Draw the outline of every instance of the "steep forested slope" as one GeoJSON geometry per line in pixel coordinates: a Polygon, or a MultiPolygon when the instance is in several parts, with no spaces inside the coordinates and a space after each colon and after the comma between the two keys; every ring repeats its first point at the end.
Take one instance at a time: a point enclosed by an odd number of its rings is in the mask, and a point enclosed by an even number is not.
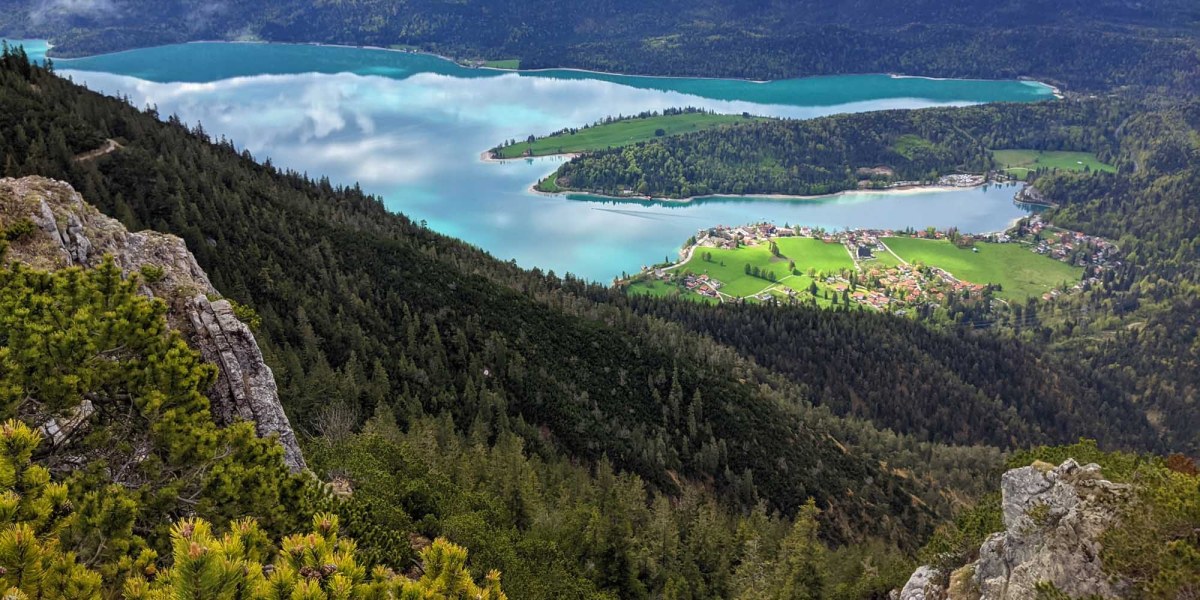
{"type": "MultiPolygon", "coordinates": [[[[1157,396],[1107,395],[1088,369],[1069,370],[1021,339],[1055,339],[1077,325],[1058,323],[1013,328],[1013,341],[997,342],[931,332],[882,317],[849,323],[849,316],[807,311],[774,315],[670,305],[626,306],[611,290],[522,270],[386,212],[373,198],[257,164],[227,143],[213,144],[204,133],[92,94],[10,56],[0,62],[0,161],[7,175],[37,173],[70,180],[86,197],[131,226],[168,230],[182,235],[221,289],[251,308],[295,422],[322,437],[312,442],[314,466],[359,488],[345,515],[367,556],[411,552],[403,533],[450,533],[484,548],[483,564],[522,567],[531,597],[560,597],[567,585],[589,597],[638,597],[688,585],[696,597],[717,597],[786,567],[772,562],[779,548],[811,548],[816,518],[826,539],[842,541],[880,538],[912,548],[956,492],[974,491],[998,461],[994,449],[952,447],[884,433],[866,421],[838,418],[808,405],[809,399],[930,440],[983,439],[1018,444],[1090,434],[1134,444],[1146,429],[1125,400],[1152,401],[1157,396]],[[814,330],[824,352],[803,353],[804,363],[788,360],[795,338],[814,330]],[[893,401],[863,393],[887,381],[898,382],[893,401]],[[105,156],[75,158],[108,140],[119,141],[119,149],[105,156]],[[907,374],[935,377],[941,369],[962,371],[921,388],[907,374]],[[887,340],[891,353],[859,352],[863,340],[887,340]],[[773,507],[799,516],[793,525],[766,516],[773,507]],[[757,348],[741,326],[768,330],[757,348]],[[731,516],[759,503],[746,524],[731,516]],[[863,396],[882,404],[867,411],[858,403],[863,396]],[[815,497],[821,514],[803,506],[807,496],[815,497]],[[978,429],[1000,426],[1009,440],[978,429]],[[563,541],[566,532],[581,531],[588,537],[563,541]],[[960,410],[924,412],[937,403],[960,410]],[[976,422],[1002,407],[1004,417],[976,422]]],[[[1139,164],[1145,186],[1067,203],[1062,217],[1097,218],[1132,240],[1134,224],[1120,224],[1119,215],[1167,211],[1165,236],[1130,250],[1158,258],[1118,279],[1129,293],[1095,299],[1128,307],[1151,323],[1094,346],[1096,370],[1117,371],[1118,352],[1149,352],[1128,379],[1134,391],[1164,363],[1181,373],[1196,361],[1186,328],[1171,329],[1192,312],[1162,312],[1148,299],[1175,302],[1188,290],[1195,249],[1192,213],[1194,113],[1180,110],[1159,114],[1168,135],[1124,136],[1117,164],[1139,164]]],[[[828,562],[852,565],[889,554],[883,541],[882,551],[855,545],[828,562]]],[[[1040,184],[1047,194],[1095,180],[1049,178],[1040,184]]],[[[1159,424],[1186,414],[1191,387],[1184,391],[1159,424]]]]}
{"type": "Polygon", "coordinates": [[[90,53],[198,39],[254,39],[388,46],[406,44],[468,57],[521,58],[523,67],[569,66],[655,74],[721,76],[771,79],[829,73],[896,72],[916,75],[1003,78],[1026,76],[1062,82],[1073,88],[1106,89],[1114,85],[1144,85],[1196,91],[1196,25],[1200,17],[1194,4],[1181,0],[1135,3],[1119,1],[1047,3],[1031,0],[896,3],[882,0],[771,2],[753,0],[651,1],[617,0],[582,4],[560,0],[515,1],[371,0],[356,2],[310,2],[299,0],[266,3],[124,0],[105,2],[43,2],[35,0],[0,1],[0,29],[10,34],[50,36],[64,54],[90,53]]]}
{"type": "Polygon", "coordinates": [[[299,429],[320,432],[331,404],[365,418],[382,403],[404,416],[450,414],[461,430],[516,431],[542,452],[595,460],[607,455],[619,468],[634,471],[662,490],[678,490],[677,478],[693,478],[711,485],[732,503],[748,507],[761,498],[774,508],[793,512],[809,495],[819,499],[838,539],[872,532],[895,537],[928,524],[928,509],[910,503],[904,485],[869,461],[847,452],[825,432],[804,423],[805,404],[797,387],[772,380],[750,363],[700,337],[576,298],[558,281],[492,259],[476,249],[387,213],[379,202],[353,189],[336,189],[254,163],[227,144],[215,145],[177,123],[166,123],[34,69],[27,80],[16,66],[4,71],[4,88],[5,156],[11,174],[38,173],[66,179],[94,203],[136,228],[147,225],[181,235],[221,290],[258,310],[268,354],[273,356],[286,405],[299,429]],[[76,161],[71,156],[108,137],[121,138],[122,149],[98,160],[76,161]]]}
{"type": "MultiPolygon", "coordinates": [[[[760,498],[788,511],[811,495],[829,509],[826,518],[839,524],[836,536],[852,536],[862,526],[884,535],[921,526],[924,510],[913,506],[894,512],[904,487],[868,462],[845,453],[823,431],[804,425],[807,403],[800,388],[751,364],[730,350],[662,322],[637,317],[617,307],[582,299],[608,297],[609,291],[523,271],[387,213],[378,202],[352,189],[340,190],[252,163],[227,144],[209,145],[203,135],[88,92],[12,61],[4,76],[5,164],[9,174],[38,173],[69,179],[88,198],[134,227],[148,226],[181,234],[221,290],[255,308],[292,417],[301,429],[318,430],[331,402],[364,418],[384,403],[405,417],[449,413],[463,430],[518,431],[539,451],[595,459],[607,455],[618,467],[635,471],[661,490],[674,490],[676,474],[709,482],[728,499],[745,506],[760,498]],[[99,146],[104,138],[120,138],[122,149],[97,160],[73,161],[72,155],[99,146]],[[847,497],[842,490],[859,488],[867,477],[876,483],[847,497]],[[901,522],[877,518],[884,504],[901,522]]],[[[1089,434],[1089,426],[1038,425],[1013,429],[1032,432],[1038,441],[1089,434]]],[[[974,384],[946,390],[946,404],[975,402],[974,384]]],[[[855,433],[858,452],[879,452],[892,442],[855,433]]],[[[1061,397],[1065,390],[1048,387],[1025,402],[1061,397]]],[[[911,427],[931,440],[950,439],[949,425],[933,434],[911,427]]],[[[908,353],[899,351],[885,360],[904,365],[908,353]]],[[[1054,408],[1026,411],[1031,415],[1055,414],[1054,408]]],[[[845,378],[853,388],[873,383],[845,378]]],[[[974,426],[962,418],[952,429],[974,426]]]]}
{"type": "Polygon", "coordinates": [[[1200,450],[1200,346],[1196,342],[1200,326],[1200,156],[1200,105],[1190,103],[1136,115],[1122,126],[1117,164],[1122,166],[1120,174],[1084,176],[1058,173],[1038,180],[1037,186],[1047,198],[1061,206],[1049,215],[1056,223],[1117,239],[1125,259],[1122,266],[1068,306],[1075,314],[1072,318],[1052,320],[1053,326],[1032,334],[1047,338],[1065,354],[1081,356],[1084,367],[1120,382],[1124,391],[1147,411],[1155,425],[1165,431],[1173,449],[1194,453],[1200,450]]]}
{"type": "MultiPolygon", "coordinates": [[[[1006,366],[1014,368],[1025,359],[1042,360],[1027,353],[1027,343],[1048,349],[1061,360],[1053,377],[1038,384],[1076,389],[1058,409],[1023,419],[1054,429],[1049,414],[1099,417],[1099,422],[1128,422],[1130,405],[1146,416],[1168,448],[1194,452],[1198,438],[1196,369],[1200,361],[1194,341],[1197,330],[1197,212],[1200,109],[1190,100],[1167,105],[1094,99],[1029,105],[993,105],[965,108],[883,112],[812,120],[739,124],[720,131],[701,132],[583,156],[560,168],[557,180],[569,186],[611,192],[628,188],[660,194],[808,191],[825,186],[848,187],[857,182],[857,168],[881,165],[893,168],[900,179],[926,168],[942,173],[985,161],[987,147],[1091,151],[1116,167],[1116,173],[1038,171],[1034,185],[1044,200],[1058,206],[1041,216],[1058,225],[1116,241],[1121,259],[1081,292],[1048,304],[1037,299],[1001,312],[958,306],[955,321],[982,321],[998,334],[1027,342],[1013,347],[1006,366]],[[1079,410],[1077,401],[1105,407],[1079,410]],[[916,147],[906,157],[897,146],[916,147]]],[[[632,301],[641,310],[673,318],[756,357],[761,364],[825,386],[843,387],[840,376],[828,381],[805,357],[812,356],[799,335],[799,319],[753,308],[726,308],[718,319],[709,309],[670,308],[659,302],[632,301]]],[[[880,386],[823,401],[907,432],[921,429],[904,411],[894,412],[880,386]]],[[[852,327],[833,334],[858,356],[881,351],[869,341],[887,339],[885,332],[865,332],[871,319],[858,319],[852,327]]],[[[954,373],[969,379],[981,372],[967,350],[940,354],[954,373]]],[[[977,388],[992,389],[1002,406],[1033,391],[1004,391],[975,379],[977,388]]],[[[916,378],[932,388],[953,386],[932,374],[916,378]]],[[[893,375],[884,388],[903,388],[906,377],[893,375]]],[[[992,375],[990,381],[1029,382],[1021,377],[992,375]]],[[[810,346],[821,349],[825,335],[816,335],[810,346]]],[[[935,404],[921,413],[935,416],[941,403],[935,404]]],[[[990,410],[990,419],[1003,419],[1004,411],[990,410]]],[[[1103,439],[1114,442],[1120,434],[1109,432],[1103,439]]],[[[886,369],[864,377],[875,381],[886,369]]],[[[859,359],[857,365],[884,365],[859,359]]],[[[1028,405],[1016,411],[1043,410],[1028,405]]],[[[981,435],[964,429],[958,435],[981,435]]],[[[954,429],[948,422],[937,430],[954,429]]]]}

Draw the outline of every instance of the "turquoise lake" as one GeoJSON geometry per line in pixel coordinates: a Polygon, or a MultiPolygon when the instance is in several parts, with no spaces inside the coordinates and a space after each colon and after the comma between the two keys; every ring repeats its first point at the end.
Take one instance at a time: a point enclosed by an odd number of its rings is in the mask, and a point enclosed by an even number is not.
{"type": "MultiPolygon", "coordinates": [[[[561,70],[519,73],[463,67],[435,56],[382,50],[305,45],[198,43],[152,48],[56,62],[58,71],[95,90],[127,96],[138,106],[155,105],[162,115],[175,114],[280,165],[345,184],[360,182],[364,189],[381,196],[390,209],[427,222],[433,229],[477,244],[499,258],[606,282],[621,273],[676,255],[679,244],[701,227],[765,220],[828,227],[958,227],[965,231],[995,231],[1025,212],[1011,201],[1016,188],[1004,186],[945,192],[853,193],[820,200],[721,198],[686,203],[613,201],[579,196],[544,196],[529,191],[530,184],[554,170],[561,157],[485,163],[480,154],[500,141],[576,126],[612,115],[694,105],[717,111],[800,118],[847,112],[1003,101],[1035,101],[1053,98],[1053,89],[1035,82],[943,80],[875,75],[825,77],[769,82],[624,76],[561,70]]],[[[46,49],[25,44],[34,56],[46,49]]]]}

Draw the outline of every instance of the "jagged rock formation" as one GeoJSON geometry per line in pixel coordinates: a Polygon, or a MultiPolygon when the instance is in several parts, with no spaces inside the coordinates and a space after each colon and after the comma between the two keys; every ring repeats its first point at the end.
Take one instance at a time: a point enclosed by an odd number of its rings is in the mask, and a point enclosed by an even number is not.
{"type": "Polygon", "coordinates": [[[153,273],[153,277],[143,277],[143,291],[169,303],[168,321],[209,361],[220,367],[218,380],[209,393],[214,420],[223,425],[239,419],[253,421],[260,436],[278,435],[288,466],[296,472],[306,467],[298,442],[279,401],[276,383],[248,326],[236,318],[231,303],[221,298],[180,237],[151,231],[132,232],[86,203],[69,184],[38,177],[17,179],[0,179],[0,225],[10,226],[27,220],[37,229],[12,242],[5,260],[20,262],[39,269],[50,270],[77,265],[94,268],[108,254],[125,273],[153,273]]]}
{"type": "Polygon", "coordinates": [[[1005,530],[991,535],[981,546],[977,560],[958,569],[946,577],[926,565],[918,569],[899,594],[900,600],[1020,600],[1037,598],[1037,584],[1048,582],[1071,597],[1121,598],[1125,590],[1123,585],[1106,574],[1100,561],[1100,537],[1116,519],[1128,486],[1103,480],[1098,464],[1080,465],[1070,458],[1058,467],[1042,462],[1006,472],[1002,478],[1002,508],[1005,530]]]}

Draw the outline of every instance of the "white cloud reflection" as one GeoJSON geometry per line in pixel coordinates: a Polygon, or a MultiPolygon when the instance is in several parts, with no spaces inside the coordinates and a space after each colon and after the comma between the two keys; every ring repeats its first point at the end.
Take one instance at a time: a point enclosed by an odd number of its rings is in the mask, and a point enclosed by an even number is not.
{"type": "Polygon", "coordinates": [[[588,123],[608,116],[681,106],[697,106],[722,112],[798,117],[874,109],[925,106],[931,102],[902,98],[820,107],[783,106],[706,99],[681,93],[639,89],[596,80],[501,76],[469,79],[425,72],[401,80],[350,74],[261,75],[201,83],[156,83],[125,76],[94,72],[64,71],[93,89],[127,95],[136,106],[156,105],[161,115],[178,114],[186,123],[202,122],[209,134],[228,137],[260,158],[269,157],[279,165],[346,184],[358,182],[368,191],[382,195],[390,208],[427,221],[436,229],[481,245],[502,259],[515,258],[523,265],[573,272],[601,281],[674,253],[683,239],[700,227],[765,219],[838,227],[848,225],[956,225],[971,231],[1001,226],[1017,213],[1007,195],[977,191],[873,200],[867,203],[754,201],[700,203],[683,208],[585,202],[529,194],[529,185],[558,166],[557,159],[495,163],[480,162],[480,153],[499,142],[588,123]],[[990,207],[984,214],[961,207],[980,202],[990,207]]]}

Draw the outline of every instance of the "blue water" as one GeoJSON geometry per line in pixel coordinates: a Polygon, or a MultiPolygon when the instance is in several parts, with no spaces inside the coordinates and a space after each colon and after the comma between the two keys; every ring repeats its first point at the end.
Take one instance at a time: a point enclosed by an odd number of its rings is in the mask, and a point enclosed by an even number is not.
{"type": "Polygon", "coordinates": [[[854,193],[823,200],[711,199],[684,204],[611,201],[583,196],[546,196],[529,192],[529,185],[553,170],[562,159],[555,157],[502,163],[480,161],[480,154],[500,141],[581,125],[610,115],[695,105],[716,111],[803,118],[844,112],[1002,101],[1032,101],[1052,98],[1052,89],[1032,82],[938,80],[870,75],[813,78],[762,83],[734,80],[637,77],[559,70],[523,73],[467,68],[433,56],[380,50],[300,45],[200,43],[159,47],[57,62],[58,71],[96,90],[127,95],[137,106],[156,105],[161,115],[177,114],[189,123],[202,122],[209,134],[231,138],[260,158],[270,157],[276,164],[348,184],[355,182],[383,197],[387,206],[521,265],[572,273],[601,281],[676,254],[680,244],[700,227],[764,220],[828,227],[957,227],[965,231],[992,231],[1025,213],[1012,203],[1013,187],[901,194],[854,193]]]}

